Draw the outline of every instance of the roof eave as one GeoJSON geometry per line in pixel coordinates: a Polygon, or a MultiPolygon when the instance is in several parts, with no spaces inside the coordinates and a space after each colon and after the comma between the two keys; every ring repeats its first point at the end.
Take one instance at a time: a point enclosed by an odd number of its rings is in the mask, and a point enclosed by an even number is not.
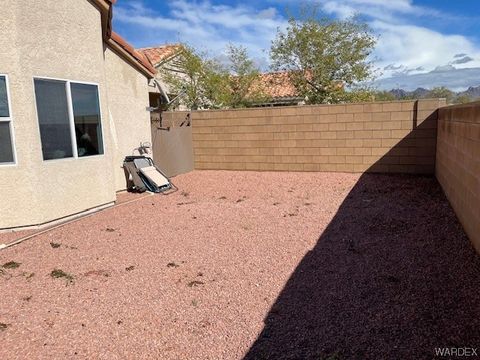
{"type": "Polygon", "coordinates": [[[104,42],[114,51],[131,65],[149,78],[154,78],[156,71],[154,67],[150,63],[148,59],[145,60],[136,55],[133,47],[129,44],[119,35],[112,31],[113,4],[115,4],[117,0],[90,0],[99,10],[101,14],[102,28],[102,34],[104,42]]]}
{"type": "Polygon", "coordinates": [[[109,47],[120,56],[127,61],[127,62],[138,70],[148,78],[150,79],[155,77],[156,71],[152,66],[146,66],[141,64],[138,59],[137,59],[118,42],[114,38],[110,37],[106,42],[109,47]]]}
{"type": "Polygon", "coordinates": [[[112,15],[113,17],[112,9],[112,5],[116,3],[116,0],[89,0],[97,6],[101,13],[102,31],[103,38],[106,40],[109,38],[112,30],[112,15]]]}

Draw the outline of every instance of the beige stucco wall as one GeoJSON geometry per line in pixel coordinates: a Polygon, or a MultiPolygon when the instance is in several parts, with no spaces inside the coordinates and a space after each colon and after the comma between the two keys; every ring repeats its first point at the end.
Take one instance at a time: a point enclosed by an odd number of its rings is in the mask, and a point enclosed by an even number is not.
{"type": "MultiPolygon", "coordinates": [[[[122,166],[125,156],[133,154],[134,149],[138,148],[141,142],[151,142],[150,118],[150,114],[146,109],[149,103],[148,92],[149,92],[148,79],[121,58],[114,52],[107,48],[105,54],[106,73],[109,107],[109,116],[113,124],[112,133],[112,149],[114,152],[114,165],[115,187],[117,191],[122,190],[126,188],[126,184],[124,172],[122,166]]],[[[136,156],[139,153],[135,151],[136,156]]]]}
{"type": "MultiPolygon", "coordinates": [[[[116,197],[115,191],[119,184],[114,167],[118,170],[118,152],[131,145],[124,139],[130,135],[135,126],[120,130],[127,120],[141,122],[136,110],[126,111],[136,99],[146,98],[144,104],[135,106],[135,110],[148,105],[148,94],[139,84],[147,79],[131,68],[131,72],[139,75],[134,76],[120,65],[119,80],[114,80],[114,74],[110,72],[108,83],[106,74],[104,55],[110,64],[115,62],[113,54],[105,53],[102,37],[100,12],[88,0],[61,0],[19,1],[3,1],[0,16],[0,47],[2,51],[0,58],[0,73],[9,75],[9,80],[14,130],[16,139],[17,164],[13,166],[0,166],[0,229],[12,227],[40,224],[115,201],[116,197]],[[37,116],[35,107],[33,76],[92,82],[97,83],[99,87],[105,154],[95,157],[43,161],[37,116]],[[111,84],[122,84],[123,98],[113,102],[112,121],[109,116],[107,90],[111,84]],[[125,93],[125,86],[133,85],[134,99],[125,93]],[[118,149],[112,139],[115,133],[117,138],[118,149]],[[125,117],[120,117],[121,112],[125,112],[125,117]]],[[[145,121],[145,131],[139,130],[142,136],[150,133],[149,121],[145,121]]]]}

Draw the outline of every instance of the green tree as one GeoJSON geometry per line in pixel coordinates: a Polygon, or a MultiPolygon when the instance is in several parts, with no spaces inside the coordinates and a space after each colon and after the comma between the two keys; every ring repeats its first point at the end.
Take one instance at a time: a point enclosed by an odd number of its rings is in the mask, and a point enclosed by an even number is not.
{"type": "Polygon", "coordinates": [[[465,95],[459,95],[454,99],[454,103],[459,104],[464,104],[475,101],[469,95],[463,94],[465,95]]]}
{"type": "Polygon", "coordinates": [[[300,94],[306,98],[308,103],[336,103],[349,100],[348,88],[365,81],[373,79],[373,64],[367,60],[377,42],[367,24],[360,22],[357,18],[353,17],[346,20],[335,20],[317,16],[317,10],[306,10],[300,19],[290,18],[286,31],[278,30],[276,38],[272,43],[271,52],[272,69],[289,71],[291,79],[300,94]]]}
{"type": "Polygon", "coordinates": [[[230,43],[227,47],[227,54],[229,62],[227,69],[229,75],[227,79],[229,90],[229,101],[228,105],[233,108],[247,107],[259,102],[264,98],[264,90],[260,81],[260,71],[255,65],[252,59],[250,59],[246,48],[242,46],[236,46],[230,43]]]}
{"type": "Polygon", "coordinates": [[[387,91],[377,91],[373,93],[374,102],[375,101],[393,101],[397,99],[395,97],[391,92],[387,91]]]}
{"type": "Polygon", "coordinates": [[[175,63],[175,72],[170,68],[165,67],[161,69],[161,76],[163,81],[169,86],[170,92],[177,94],[181,94],[181,101],[190,109],[215,108],[222,107],[224,102],[229,101],[226,95],[228,92],[225,82],[227,74],[222,67],[217,61],[207,58],[206,54],[198,52],[194,48],[187,45],[182,45],[182,52],[179,54],[175,63]]]}
{"type": "Polygon", "coordinates": [[[231,94],[229,84],[228,85],[229,74],[225,67],[216,60],[212,59],[204,60],[204,74],[202,78],[204,98],[208,101],[207,102],[204,107],[207,108],[223,108],[228,107],[231,102],[231,94]]]}
{"type": "Polygon", "coordinates": [[[454,103],[453,102],[455,95],[452,91],[445,87],[433,87],[429,92],[427,97],[432,98],[444,98],[446,99],[448,104],[454,103]]]}

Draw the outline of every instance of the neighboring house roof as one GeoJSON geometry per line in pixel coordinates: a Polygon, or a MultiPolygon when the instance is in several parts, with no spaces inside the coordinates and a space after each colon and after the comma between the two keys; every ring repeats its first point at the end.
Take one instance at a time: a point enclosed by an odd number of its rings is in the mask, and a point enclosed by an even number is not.
{"type": "Polygon", "coordinates": [[[258,92],[260,96],[262,104],[284,104],[297,103],[303,101],[304,99],[298,92],[291,79],[287,71],[278,72],[261,73],[257,79],[252,84],[249,91],[249,95],[255,97],[258,92]]]}
{"type": "Polygon", "coordinates": [[[301,97],[298,92],[291,80],[288,72],[272,72],[260,74],[258,86],[262,89],[264,94],[268,97],[272,99],[297,98],[301,97]]]}
{"type": "Polygon", "coordinates": [[[137,51],[124,39],[118,34],[112,31],[113,6],[117,0],[90,0],[100,9],[102,20],[102,28],[104,40],[116,53],[149,78],[153,78],[156,73],[155,69],[150,62],[147,57],[137,51]]]}
{"type": "MultiPolygon", "coordinates": [[[[287,102],[292,101],[305,100],[300,94],[292,81],[290,77],[291,72],[285,71],[279,71],[281,72],[260,73],[259,79],[253,84],[252,88],[255,90],[259,90],[269,99],[273,102],[287,102]]],[[[343,82],[338,81],[336,86],[340,89],[344,87],[343,82]]]]}
{"type": "Polygon", "coordinates": [[[183,49],[182,45],[178,44],[165,44],[160,46],[140,48],[136,50],[146,56],[149,60],[155,67],[172,58],[179,54],[183,49]]]}

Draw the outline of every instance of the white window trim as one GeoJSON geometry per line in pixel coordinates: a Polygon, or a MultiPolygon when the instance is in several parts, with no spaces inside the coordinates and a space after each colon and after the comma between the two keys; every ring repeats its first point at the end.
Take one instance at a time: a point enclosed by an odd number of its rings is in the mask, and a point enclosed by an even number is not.
{"type": "Polygon", "coordinates": [[[9,82],[9,76],[6,74],[0,74],[1,77],[5,77],[7,97],[7,104],[9,113],[9,117],[0,117],[0,122],[5,122],[9,123],[9,127],[10,133],[11,143],[13,158],[13,162],[4,163],[0,163],[0,167],[8,167],[17,166],[17,157],[15,137],[15,133],[13,123],[13,112],[11,104],[11,100],[9,82]]]}
{"type": "Polygon", "coordinates": [[[32,82],[34,93],[35,112],[36,112],[38,132],[41,144],[40,122],[39,122],[37,105],[35,87],[35,80],[50,80],[54,81],[65,82],[65,86],[67,101],[67,106],[69,118],[70,132],[72,147],[72,152],[73,156],[59,159],[49,159],[45,160],[43,157],[43,151],[41,151],[42,162],[49,163],[62,161],[85,160],[105,156],[106,150],[104,138],[105,136],[103,119],[102,114],[102,107],[100,97],[100,87],[98,83],[81,81],[43,76],[33,76],[32,82]],[[102,154],[78,157],[78,153],[75,129],[73,106],[71,92],[71,83],[96,86],[99,106],[99,113],[101,132],[102,132],[101,141],[103,152],[102,154]]]}

